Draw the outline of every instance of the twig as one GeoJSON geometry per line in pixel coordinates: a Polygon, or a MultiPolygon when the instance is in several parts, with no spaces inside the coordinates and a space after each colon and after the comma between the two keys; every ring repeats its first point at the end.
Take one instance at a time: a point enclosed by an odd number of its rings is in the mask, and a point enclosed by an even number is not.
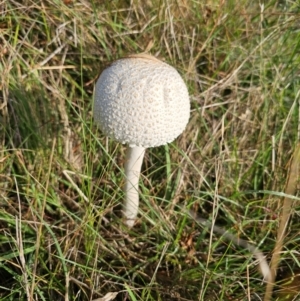
{"type": "Polygon", "coordinates": [[[203,218],[199,217],[197,213],[192,210],[186,210],[186,211],[192,219],[193,219],[200,225],[210,228],[213,232],[222,236],[228,240],[252,253],[256,258],[259,264],[261,272],[264,277],[266,281],[270,282],[271,278],[271,272],[265,257],[261,251],[254,245],[245,240],[241,239],[227,231],[227,230],[214,224],[208,220],[203,218]]]}

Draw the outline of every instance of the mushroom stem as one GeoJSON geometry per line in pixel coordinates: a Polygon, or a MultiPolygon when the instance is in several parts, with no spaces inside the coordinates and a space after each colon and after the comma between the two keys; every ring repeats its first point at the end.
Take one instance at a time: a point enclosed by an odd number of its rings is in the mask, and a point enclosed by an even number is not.
{"type": "Polygon", "coordinates": [[[134,225],[138,212],[139,202],[138,187],[141,168],[145,151],[145,148],[141,147],[132,147],[128,146],[126,154],[125,171],[126,176],[124,190],[125,194],[125,198],[124,211],[123,213],[125,218],[125,223],[130,229],[134,225]]]}

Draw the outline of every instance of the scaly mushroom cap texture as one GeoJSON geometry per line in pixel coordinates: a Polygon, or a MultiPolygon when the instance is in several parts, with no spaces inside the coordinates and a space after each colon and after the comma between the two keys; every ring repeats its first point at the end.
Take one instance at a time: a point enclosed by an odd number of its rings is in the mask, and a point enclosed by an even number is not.
{"type": "Polygon", "coordinates": [[[176,137],[180,135],[185,128],[190,116],[190,102],[187,87],[178,72],[171,66],[149,55],[137,55],[131,57],[120,59],[116,61],[103,71],[96,84],[95,90],[94,109],[94,118],[104,133],[119,142],[128,144],[132,147],[139,146],[145,148],[159,146],[173,141],[176,137]]]}

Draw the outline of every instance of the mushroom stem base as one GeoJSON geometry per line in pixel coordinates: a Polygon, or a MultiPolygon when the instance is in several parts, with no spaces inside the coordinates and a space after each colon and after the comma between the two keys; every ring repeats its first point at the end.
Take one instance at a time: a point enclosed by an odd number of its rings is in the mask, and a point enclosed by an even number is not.
{"type": "Polygon", "coordinates": [[[139,197],[138,192],[139,180],[141,169],[142,164],[145,152],[145,148],[141,147],[132,147],[128,146],[126,154],[125,171],[126,178],[124,187],[125,197],[124,211],[123,212],[125,219],[125,224],[131,228],[134,224],[138,213],[139,203],[139,197]]]}

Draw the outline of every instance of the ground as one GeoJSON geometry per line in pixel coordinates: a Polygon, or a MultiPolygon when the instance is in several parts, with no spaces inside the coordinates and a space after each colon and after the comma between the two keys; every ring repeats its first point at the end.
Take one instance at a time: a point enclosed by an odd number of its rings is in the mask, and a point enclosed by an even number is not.
{"type": "MultiPolygon", "coordinates": [[[[298,1],[242,1],[193,0],[115,1],[57,0],[53,1],[10,0],[0,2],[0,89],[0,259],[0,296],[1,300],[184,300],[262,300],[266,286],[257,267],[257,261],[250,253],[195,223],[178,206],[192,207],[200,216],[209,219],[236,235],[257,245],[269,261],[276,241],[279,219],[289,172],[290,160],[299,140],[299,64],[300,39],[299,22],[300,7],[298,1]],[[120,214],[123,196],[125,147],[102,134],[92,118],[94,85],[101,71],[115,59],[140,52],[151,54],[176,68],[188,86],[191,103],[191,118],[183,134],[171,144],[147,150],[140,180],[140,213],[136,224],[131,231],[123,225],[120,214]]],[[[299,271],[299,199],[295,188],[292,214],[285,237],[273,300],[296,300],[297,296],[288,280],[297,284],[299,271]]]]}

